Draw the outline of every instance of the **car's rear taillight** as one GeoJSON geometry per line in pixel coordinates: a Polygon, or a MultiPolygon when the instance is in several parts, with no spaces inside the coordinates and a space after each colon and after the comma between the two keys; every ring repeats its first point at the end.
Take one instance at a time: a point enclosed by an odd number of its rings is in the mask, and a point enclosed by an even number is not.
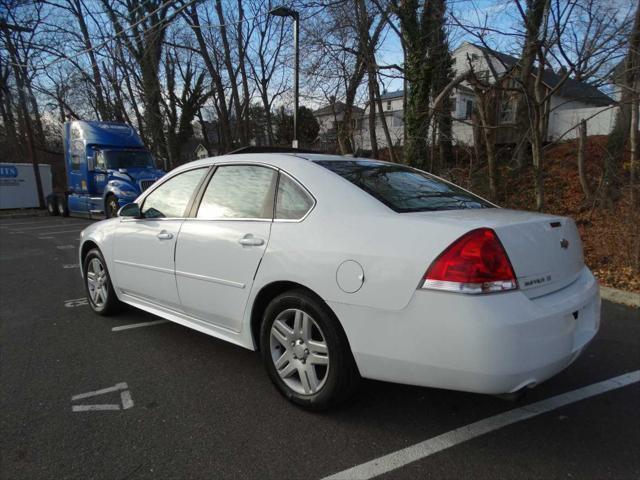
{"type": "Polygon", "coordinates": [[[497,292],[517,289],[518,285],[512,265],[502,244],[493,230],[488,228],[480,228],[469,232],[458,239],[440,254],[431,264],[424,277],[423,288],[475,294],[497,292]]]}

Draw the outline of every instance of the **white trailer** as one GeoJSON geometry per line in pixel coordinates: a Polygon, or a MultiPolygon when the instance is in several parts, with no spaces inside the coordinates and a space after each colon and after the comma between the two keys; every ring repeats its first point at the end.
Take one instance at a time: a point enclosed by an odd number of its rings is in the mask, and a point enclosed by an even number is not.
{"type": "MultiPolygon", "coordinates": [[[[28,163],[0,163],[0,210],[5,209],[30,208],[39,207],[38,194],[33,165],[28,163]]],[[[52,193],[52,180],[51,165],[47,164],[39,164],[39,168],[43,191],[43,195],[45,198],[52,193]]]]}

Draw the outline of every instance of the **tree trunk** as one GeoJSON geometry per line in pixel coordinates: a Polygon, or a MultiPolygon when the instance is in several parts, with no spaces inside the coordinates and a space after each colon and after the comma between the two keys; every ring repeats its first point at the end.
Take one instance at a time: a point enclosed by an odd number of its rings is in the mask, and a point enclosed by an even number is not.
{"type": "Polygon", "coordinates": [[[585,166],[585,160],[587,137],[587,125],[586,120],[582,120],[579,126],[578,159],[578,170],[580,183],[582,187],[585,198],[588,201],[591,197],[590,187],[589,186],[585,166]]]}
{"type": "Polygon", "coordinates": [[[30,114],[26,97],[26,88],[23,76],[22,68],[19,63],[19,60],[13,40],[6,24],[0,23],[5,37],[7,49],[9,53],[9,57],[11,61],[18,93],[19,105],[22,112],[23,124],[23,130],[26,134],[27,146],[27,152],[33,166],[35,180],[36,182],[39,205],[41,209],[45,209],[45,202],[35,145],[33,131],[30,114]]]}
{"type": "Polygon", "coordinates": [[[233,136],[231,130],[229,118],[229,114],[225,98],[226,93],[222,79],[212,60],[201,29],[198,14],[195,4],[189,12],[188,15],[193,25],[192,29],[198,43],[199,51],[203,59],[208,72],[212,78],[214,83],[217,102],[218,124],[220,131],[219,140],[219,152],[223,153],[229,150],[233,144],[233,136]]]}
{"type": "Polygon", "coordinates": [[[523,94],[518,101],[516,111],[516,118],[517,132],[521,133],[517,143],[519,147],[516,153],[518,169],[524,168],[528,162],[529,147],[532,131],[535,127],[531,122],[531,113],[532,102],[535,97],[534,82],[532,75],[537,52],[541,27],[542,27],[546,12],[549,8],[549,0],[527,0],[527,7],[523,21],[525,29],[525,39],[519,64],[520,68],[519,79],[523,94]]]}
{"type": "Polygon", "coordinates": [[[273,132],[273,124],[271,110],[270,111],[271,106],[268,95],[268,86],[265,82],[262,86],[261,93],[261,97],[265,116],[265,120],[267,132],[267,145],[271,147],[274,143],[273,132]]]}
{"type": "Polygon", "coordinates": [[[71,0],[71,7],[76,17],[82,36],[84,47],[89,57],[93,79],[93,86],[95,89],[96,101],[96,105],[99,115],[99,119],[104,121],[111,120],[111,116],[105,100],[102,88],[101,73],[90,38],[89,31],[83,15],[82,4],[80,0],[71,0]]]}
{"type": "Polygon", "coordinates": [[[474,88],[475,93],[478,100],[477,105],[478,115],[480,122],[480,128],[482,135],[484,150],[487,160],[489,187],[489,196],[491,201],[496,201],[498,197],[497,165],[495,147],[495,130],[492,115],[489,113],[493,111],[492,105],[496,102],[492,91],[483,91],[478,88],[474,88]]]}
{"type": "MultiPolygon", "coordinates": [[[[369,134],[371,147],[372,157],[378,159],[379,157],[376,130],[376,108],[375,95],[373,82],[370,76],[368,83],[369,97],[369,113],[368,117],[369,127],[369,134]]],[[[384,113],[382,113],[381,116],[383,118],[384,113]]],[[[369,71],[369,76],[372,73],[369,71]]],[[[368,70],[371,70],[369,67],[368,66],[368,70]]]]}
{"type": "Polygon", "coordinates": [[[227,35],[226,22],[223,11],[221,0],[216,0],[215,7],[218,17],[221,26],[219,30],[223,46],[223,62],[226,68],[229,79],[232,99],[235,109],[235,114],[240,140],[245,145],[248,143],[243,121],[243,112],[236,81],[236,75],[234,71],[230,46],[227,35]]]}
{"type": "Polygon", "coordinates": [[[398,161],[394,146],[386,120],[386,118],[384,114],[384,110],[380,92],[379,84],[376,80],[375,85],[375,97],[381,119],[383,129],[387,145],[388,145],[389,160],[395,163],[398,161]]]}
{"type": "Polygon", "coordinates": [[[634,23],[629,40],[629,50],[624,61],[624,70],[619,80],[621,87],[621,98],[613,129],[608,138],[604,165],[603,186],[601,193],[601,199],[606,206],[611,206],[613,199],[617,196],[618,186],[618,171],[622,163],[631,128],[632,106],[635,100],[637,106],[637,91],[640,80],[640,5],[637,5],[634,23]]]}
{"type": "Polygon", "coordinates": [[[640,79],[636,81],[635,90],[633,97],[633,102],[631,110],[631,122],[629,138],[630,148],[630,178],[631,200],[633,206],[636,207],[640,205],[640,196],[639,185],[637,185],[637,175],[639,158],[638,151],[638,137],[640,101],[640,95],[638,91],[640,88],[640,79]]]}
{"type": "Polygon", "coordinates": [[[238,0],[237,5],[239,18],[237,40],[238,56],[238,60],[243,94],[242,111],[243,130],[245,135],[244,141],[248,145],[250,140],[249,135],[250,124],[249,111],[249,105],[250,97],[247,73],[245,64],[246,56],[243,31],[244,17],[244,10],[242,6],[243,0],[238,0]]]}
{"type": "Polygon", "coordinates": [[[2,119],[5,129],[7,139],[9,146],[9,150],[7,159],[10,161],[17,161],[20,150],[20,144],[17,133],[15,119],[13,113],[13,104],[9,89],[6,83],[8,79],[8,71],[7,74],[2,80],[2,85],[0,85],[0,116],[2,119]]]}
{"type": "Polygon", "coordinates": [[[544,207],[544,177],[543,173],[544,163],[544,157],[542,147],[542,141],[538,129],[532,129],[531,142],[532,159],[534,167],[535,177],[536,207],[538,211],[542,211],[544,207]]]}

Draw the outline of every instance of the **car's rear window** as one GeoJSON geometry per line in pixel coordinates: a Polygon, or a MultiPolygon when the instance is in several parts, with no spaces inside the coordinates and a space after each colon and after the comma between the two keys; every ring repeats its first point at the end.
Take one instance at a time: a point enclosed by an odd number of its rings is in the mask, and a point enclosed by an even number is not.
{"type": "Polygon", "coordinates": [[[452,184],[443,181],[425,172],[401,165],[372,161],[346,161],[325,160],[315,162],[336,173],[371,195],[398,213],[479,208],[492,208],[492,204],[452,184]]]}

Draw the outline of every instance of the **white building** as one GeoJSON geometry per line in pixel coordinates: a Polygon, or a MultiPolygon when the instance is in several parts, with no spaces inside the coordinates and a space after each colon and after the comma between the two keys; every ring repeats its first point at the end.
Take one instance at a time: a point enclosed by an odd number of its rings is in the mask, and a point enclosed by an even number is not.
{"type": "MultiPolygon", "coordinates": [[[[583,118],[587,121],[588,135],[606,134],[610,132],[615,116],[615,101],[593,86],[568,78],[550,98],[547,140],[575,138],[577,134],[577,126],[583,118]]],[[[518,58],[464,41],[452,54],[454,77],[472,68],[477,75],[484,76],[490,82],[500,81],[518,65],[518,58]]],[[[463,82],[452,91],[451,100],[453,143],[474,145],[472,117],[476,104],[476,96],[468,83],[463,82]]],[[[393,145],[402,145],[404,141],[404,126],[403,91],[385,92],[382,97],[386,121],[393,145]]],[[[509,143],[509,138],[515,138],[517,97],[513,94],[503,94],[498,113],[498,124],[502,127],[499,143],[509,143]]],[[[369,130],[369,104],[362,110],[354,111],[354,144],[356,149],[371,150],[369,130]]],[[[330,139],[329,133],[336,127],[337,122],[331,123],[331,118],[340,118],[332,113],[336,109],[329,106],[313,112],[320,124],[320,136],[330,139]]],[[[547,89],[554,89],[562,80],[562,73],[547,71],[543,73],[543,83],[547,89]]],[[[376,120],[376,136],[379,148],[388,146],[380,117],[376,120]]],[[[344,104],[334,102],[342,107],[343,112],[344,104]]]]}

